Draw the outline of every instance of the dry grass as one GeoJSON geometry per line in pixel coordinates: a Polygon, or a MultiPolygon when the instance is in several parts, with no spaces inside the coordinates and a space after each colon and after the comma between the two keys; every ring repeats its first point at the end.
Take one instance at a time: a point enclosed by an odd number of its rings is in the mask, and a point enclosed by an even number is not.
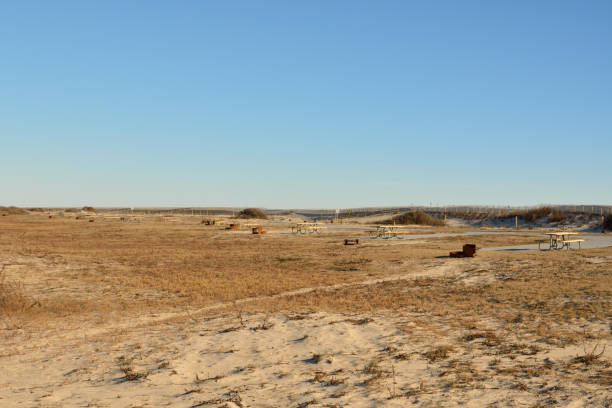
{"type": "MultiPolygon", "coordinates": [[[[494,349],[494,354],[511,354],[530,355],[538,352],[536,347],[507,342],[497,336],[521,332],[539,338],[545,344],[565,345],[581,341],[589,336],[578,328],[572,330],[562,329],[563,324],[583,320],[605,322],[612,318],[612,276],[610,264],[590,264],[584,262],[585,253],[555,254],[533,253],[506,255],[497,259],[488,267],[494,270],[494,279],[466,283],[462,276],[454,277],[423,278],[407,281],[391,281],[372,285],[343,288],[330,291],[319,291],[305,295],[297,295],[271,301],[263,300],[250,305],[251,310],[323,310],[337,312],[367,312],[377,310],[401,310],[406,312],[431,314],[444,317],[450,326],[460,330],[470,327],[484,316],[499,322],[503,334],[496,334],[491,331],[470,331],[465,334],[464,341],[469,342],[478,340],[486,347],[494,349]]],[[[598,253],[609,253],[611,249],[600,249],[598,253]]],[[[470,273],[479,274],[478,269],[470,273]]]]}
{"type": "Polygon", "coordinates": [[[362,383],[367,386],[372,386],[379,383],[382,380],[391,376],[392,372],[384,369],[380,366],[378,360],[370,360],[365,366],[361,372],[369,376],[362,383]]]}
{"type": "Polygon", "coordinates": [[[548,217],[549,222],[559,222],[563,221],[569,217],[570,213],[552,207],[546,206],[535,208],[510,214],[510,216],[517,216],[520,218],[529,222],[534,222],[538,220],[543,218],[548,217]]]}
{"type": "Polygon", "coordinates": [[[0,206],[0,214],[5,215],[23,215],[29,213],[24,209],[13,206],[6,207],[4,206],[0,206]]]}
{"type": "Polygon", "coordinates": [[[601,358],[605,351],[605,345],[603,346],[596,345],[591,351],[584,350],[584,354],[576,357],[571,360],[570,364],[583,364],[587,366],[592,365],[599,363],[603,363],[601,358]]]}
{"type": "Polygon", "coordinates": [[[133,366],[133,359],[131,359],[121,356],[118,360],[120,370],[123,376],[117,379],[117,382],[136,381],[144,379],[149,376],[150,372],[140,372],[135,370],[133,366]]]}
{"type": "MultiPolygon", "coordinates": [[[[223,231],[221,226],[204,228],[194,224],[97,222],[84,224],[60,217],[52,221],[36,216],[0,217],[3,233],[0,237],[0,249],[8,263],[29,263],[31,269],[18,288],[14,278],[4,280],[3,303],[5,308],[24,309],[23,302],[28,297],[39,303],[29,311],[66,317],[76,313],[100,312],[121,314],[148,311],[152,313],[186,307],[198,307],[250,297],[272,295],[300,288],[354,282],[400,272],[407,273],[433,261],[436,257],[462,244],[462,238],[437,239],[425,244],[402,243],[363,245],[350,252],[341,244],[341,240],[328,235],[301,237],[273,234],[260,237],[223,231]],[[48,291],[48,286],[56,286],[60,290],[48,291]]],[[[477,245],[484,245],[487,241],[498,244],[516,242],[514,237],[479,236],[477,245]]]]}
{"type": "Polygon", "coordinates": [[[548,222],[563,222],[576,215],[568,211],[561,210],[557,208],[548,206],[543,206],[524,210],[502,211],[498,213],[486,213],[482,212],[457,214],[458,217],[471,220],[486,220],[505,219],[517,217],[522,220],[533,223],[539,220],[547,218],[548,222]]]}
{"type": "Polygon", "coordinates": [[[418,210],[416,211],[410,211],[397,216],[391,218],[382,222],[383,224],[387,223],[388,224],[415,225],[443,226],[444,222],[427,214],[422,211],[418,210]]]}
{"type": "Polygon", "coordinates": [[[439,346],[432,349],[424,353],[423,354],[423,358],[424,357],[431,362],[440,361],[438,360],[443,360],[449,357],[449,353],[455,350],[452,346],[448,345],[442,345],[444,346],[439,346]]]}
{"type": "MultiPolygon", "coordinates": [[[[477,258],[457,261],[438,258],[464,244],[465,237],[434,238],[429,240],[384,242],[373,240],[349,250],[333,235],[300,236],[271,234],[259,237],[223,231],[221,227],[202,227],[197,224],[150,222],[137,223],[101,222],[82,224],[69,219],[58,218],[52,221],[36,216],[0,217],[0,247],[6,263],[27,263],[27,279],[17,282],[14,266],[7,267],[0,288],[0,309],[25,318],[38,316],[66,318],[104,314],[105,320],[143,314],[203,307],[219,303],[228,303],[228,310],[235,310],[231,304],[240,299],[273,295],[302,288],[357,282],[399,274],[419,273],[432,267],[451,266],[464,273],[464,277],[442,276],[310,292],[271,299],[254,300],[244,305],[245,311],[296,311],[300,317],[307,310],[362,312],[376,310],[403,310],[432,313],[453,318],[456,325],[484,314],[514,326],[533,325],[535,321],[543,322],[537,329],[540,336],[560,341],[544,323],[558,319],[565,321],[578,318],[603,319],[610,316],[610,291],[612,280],[608,264],[586,263],[582,260],[589,254],[609,254],[607,249],[564,253],[506,253],[480,252],[477,258]],[[477,278],[475,282],[464,283],[465,275],[477,278]],[[481,283],[477,277],[488,275],[481,283]]],[[[479,247],[524,243],[532,239],[518,235],[482,235],[469,238],[479,247]]],[[[263,330],[269,326],[265,321],[252,329],[263,330]]],[[[356,325],[371,321],[359,318],[356,325]]]]}
{"type": "Polygon", "coordinates": [[[33,300],[24,294],[23,285],[16,281],[12,281],[7,279],[4,272],[6,265],[2,265],[0,268],[0,316],[10,316],[22,313],[26,311],[33,306],[33,300]]]}
{"type": "MultiPolygon", "coordinates": [[[[299,357],[298,366],[307,368],[301,381],[311,385],[317,394],[304,395],[302,406],[326,404],[323,392],[332,399],[359,393],[406,399],[406,404],[427,403],[432,393],[463,393],[491,386],[536,396],[532,403],[546,403],[546,395],[560,395],[553,380],[562,379],[565,386],[578,388],[586,384],[596,390],[612,386],[612,372],[602,346],[610,343],[608,325],[612,317],[612,248],[557,252],[480,252],[474,259],[448,259],[448,250],[461,248],[467,237],[452,237],[411,240],[365,240],[362,246],[345,248],[340,233],[305,236],[270,234],[257,237],[246,233],[224,231],[222,226],[200,226],[199,221],[170,223],[158,222],[127,223],[99,220],[92,224],[61,218],[49,220],[40,215],[0,217],[0,250],[5,266],[0,274],[0,316],[12,316],[44,342],[45,332],[34,326],[41,322],[63,328],[72,323],[81,342],[82,330],[104,325],[105,333],[123,333],[112,324],[167,312],[181,313],[184,319],[173,321],[175,336],[210,335],[225,339],[234,336],[273,336],[288,326],[298,325],[288,344],[303,347],[318,338],[300,325],[310,322],[321,323],[319,311],[342,312],[350,315],[334,316],[324,327],[353,333],[376,331],[375,347],[366,353],[339,357],[326,349],[310,348],[299,357]],[[547,359],[543,353],[571,345],[575,347],[590,343],[582,354],[547,359]],[[211,316],[227,312],[224,318],[201,321],[204,313],[193,310],[222,302],[226,307],[209,312],[211,316]],[[421,367],[418,378],[407,380],[405,367],[421,367]],[[346,356],[355,360],[352,365],[336,366],[346,356]],[[322,286],[305,293],[288,294],[284,292],[322,286]],[[371,281],[401,275],[404,280],[371,281]],[[286,313],[285,322],[272,312],[286,313]],[[596,332],[593,327],[607,328],[596,332]],[[261,297],[285,293],[277,297],[261,297]]],[[[247,406],[248,390],[229,388],[211,394],[209,388],[238,374],[265,371],[244,361],[234,372],[190,374],[185,395],[199,398],[193,406],[247,406]]],[[[168,353],[153,361],[111,358],[113,381],[132,386],[148,386],[162,368],[179,368],[168,353]]],[[[530,242],[534,239],[520,235],[481,235],[468,238],[479,247],[530,242]]],[[[148,326],[144,330],[162,330],[161,324],[148,326]]],[[[166,343],[167,336],[156,333],[166,343]]]]}

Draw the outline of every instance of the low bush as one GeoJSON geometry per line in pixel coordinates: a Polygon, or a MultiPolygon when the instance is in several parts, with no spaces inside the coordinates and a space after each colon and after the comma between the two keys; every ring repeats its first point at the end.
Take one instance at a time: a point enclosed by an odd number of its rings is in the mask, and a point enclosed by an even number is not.
{"type": "Polygon", "coordinates": [[[396,224],[412,224],[421,225],[440,226],[445,225],[443,221],[433,217],[420,210],[415,211],[410,211],[394,217],[383,222],[383,223],[396,224]]]}
{"type": "Polygon", "coordinates": [[[23,289],[19,283],[7,280],[4,275],[2,270],[0,270],[0,316],[9,316],[15,313],[25,311],[29,305],[29,299],[23,294],[23,289]]]}
{"type": "Polygon", "coordinates": [[[610,214],[605,217],[603,221],[603,229],[608,231],[612,231],[612,214],[610,214]]]}
{"type": "Polygon", "coordinates": [[[268,219],[268,217],[264,210],[257,208],[247,208],[243,210],[238,214],[238,218],[251,218],[264,219],[268,219]]]}
{"type": "Polygon", "coordinates": [[[11,215],[21,215],[29,213],[24,209],[12,206],[7,207],[1,206],[0,207],[0,212],[11,215]]]}
{"type": "Polygon", "coordinates": [[[514,217],[515,216],[528,222],[535,222],[540,219],[548,217],[549,222],[560,222],[564,221],[568,218],[569,214],[568,212],[559,210],[558,208],[554,208],[549,206],[542,206],[544,207],[539,207],[512,213],[508,216],[514,217]]]}

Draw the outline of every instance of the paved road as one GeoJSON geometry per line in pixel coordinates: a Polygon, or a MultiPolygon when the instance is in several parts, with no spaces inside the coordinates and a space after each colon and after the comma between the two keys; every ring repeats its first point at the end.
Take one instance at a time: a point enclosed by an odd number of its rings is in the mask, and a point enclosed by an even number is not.
{"type": "MultiPolygon", "coordinates": [[[[542,232],[532,231],[528,232],[520,231],[468,231],[464,232],[419,234],[403,234],[399,233],[396,238],[388,238],[392,240],[408,240],[461,236],[484,235],[522,235],[532,237],[535,239],[547,239],[542,232]]],[[[599,248],[612,246],[612,234],[602,234],[600,235],[585,235],[579,236],[587,241],[581,243],[581,248],[599,248]]],[[[480,250],[511,251],[532,250],[538,250],[538,243],[534,244],[500,247],[478,248],[480,250]]],[[[335,225],[325,225],[330,229],[372,229],[367,226],[347,225],[337,224],[335,225]]],[[[349,236],[348,238],[355,238],[362,239],[367,238],[362,236],[349,236]]],[[[575,245],[577,249],[577,244],[572,244],[572,249],[575,245]]],[[[543,249],[546,244],[542,244],[543,249]]],[[[379,238],[370,238],[373,239],[381,239],[379,238]]]]}
{"type": "MultiPolygon", "coordinates": [[[[612,235],[603,234],[601,235],[585,235],[579,237],[587,240],[581,243],[581,247],[586,249],[591,248],[600,248],[605,247],[612,246],[612,235]]],[[[508,251],[538,250],[538,243],[530,245],[523,245],[500,247],[495,247],[483,248],[480,250],[508,251]]],[[[571,244],[573,248],[578,248],[578,244],[571,244]]],[[[541,247],[544,248],[548,243],[543,243],[541,247]]]]}

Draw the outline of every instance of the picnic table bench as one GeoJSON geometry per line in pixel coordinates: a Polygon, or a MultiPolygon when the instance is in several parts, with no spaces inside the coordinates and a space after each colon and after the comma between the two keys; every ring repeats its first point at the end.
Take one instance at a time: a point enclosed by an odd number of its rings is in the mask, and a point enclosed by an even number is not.
{"type": "Polygon", "coordinates": [[[393,237],[397,237],[398,233],[399,233],[399,229],[406,228],[406,226],[392,225],[377,225],[376,230],[370,231],[370,235],[377,238],[381,238],[385,239],[393,237]]]}
{"type": "Polygon", "coordinates": [[[295,225],[291,227],[293,233],[299,233],[303,234],[310,233],[319,233],[324,227],[317,223],[312,223],[305,222],[301,223],[298,223],[295,225]]]}
{"type": "Polygon", "coordinates": [[[585,242],[585,239],[577,238],[573,238],[571,237],[579,234],[575,232],[571,232],[564,231],[560,232],[554,232],[544,234],[548,236],[548,240],[543,240],[545,239],[538,240],[538,249],[541,249],[541,245],[547,241],[549,245],[549,250],[566,248],[569,250],[572,243],[578,243],[579,249],[581,248],[581,242],[585,242]]]}

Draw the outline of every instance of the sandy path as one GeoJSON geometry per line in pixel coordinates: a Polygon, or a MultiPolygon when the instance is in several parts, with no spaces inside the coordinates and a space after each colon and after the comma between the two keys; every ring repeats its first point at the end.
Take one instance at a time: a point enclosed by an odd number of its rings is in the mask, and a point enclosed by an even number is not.
{"type": "MultiPolygon", "coordinates": [[[[153,324],[177,318],[194,318],[201,314],[238,305],[265,300],[270,300],[293,296],[306,294],[318,291],[333,291],[338,289],[374,285],[389,281],[410,280],[427,277],[455,276],[460,275],[463,270],[470,268],[477,264],[479,260],[469,260],[473,262],[464,262],[460,264],[449,264],[445,263],[419,272],[413,272],[405,274],[398,274],[392,275],[382,278],[365,280],[361,281],[322,286],[308,287],[279,293],[274,295],[266,296],[260,296],[244,298],[229,302],[222,302],[206,306],[201,308],[178,312],[160,313],[153,316],[144,316],[139,319],[138,324],[143,325],[153,324]]],[[[92,337],[104,334],[111,330],[117,330],[128,329],[134,326],[134,321],[100,328],[81,330],[75,335],[79,337],[84,336],[92,337]]],[[[62,337],[67,340],[70,337],[62,337]]]]}

